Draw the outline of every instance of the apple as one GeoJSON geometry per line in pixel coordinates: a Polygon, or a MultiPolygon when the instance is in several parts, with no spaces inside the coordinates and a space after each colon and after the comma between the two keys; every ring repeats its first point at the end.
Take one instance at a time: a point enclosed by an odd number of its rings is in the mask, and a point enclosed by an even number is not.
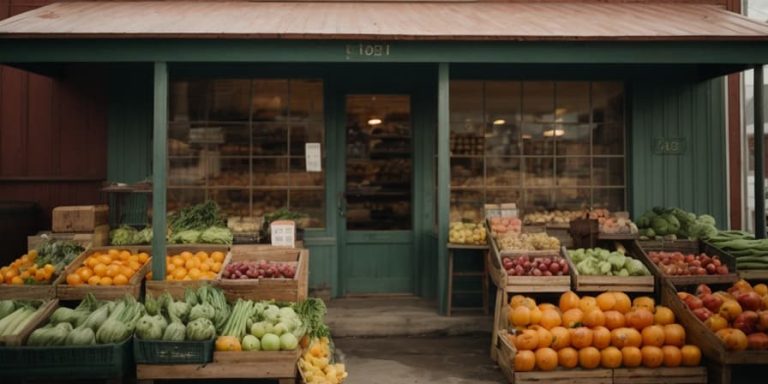
{"type": "Polygon", "coordinates": [[[733,322],[733,327],[740,330],[748,335],[757,331],[757,326],[759,321],[758,314],[753,311],[744,311],[735,318],[733,322]]]}
{"type": "Polygon", "coordinates": [[[703,308],[703,301],[699,298],[695,296],[691,295],[689,295],[683,300],[688,307],[692,310],[697,310],[695,309],[703,308]]]}
{"type": "Polygon", "coordinates": [[[713,312],[718,312],[721,305],[722,305],[723,301],[720,297],[707,293],[709,294],[704,294],[701,298],[703,305],[708,309],[713,312]]]}
{"type": "Polygon", "coordinates": [[[712,294],[712,290],[711,289],[708,285],[704,284],[699,284],[701,285],[698,285],[695,292],[696,296],[701,297],[705,294],[712,294]]]}
{"type": "Polygon", "coordinates": [[[704,323],[708,318],[712,316],[713,314],[711,311],[706,308],[702,307],[701,307],[692,311],[696,317],[700,319],[704,323]]]}
{"type": "Polygon", "coordinates": [[[761,297],[756,293],[752,291],[748,291],[737,295],[737,300],[744,310],[749,311],[756,311],[761,309],[762,301],[761,297]]]}
{"type": "Polygon", "coordinates": [[[759,350],[768,349],[768,335],[761,332],[753,333],[747,336],[748,344],[748,349],[759,350]]]}

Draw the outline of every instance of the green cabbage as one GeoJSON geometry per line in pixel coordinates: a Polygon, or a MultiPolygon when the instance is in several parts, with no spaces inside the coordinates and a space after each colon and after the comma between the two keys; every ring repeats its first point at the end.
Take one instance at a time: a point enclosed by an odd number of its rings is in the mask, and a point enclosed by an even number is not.
{"type": "Polygon", "coordinates": [[[656,235],[663,236],[671,233],[670,226],[667,220],[660,216],[656,216],[658,217],[653,218],[651,222],[651,227],[654,231],[656,235]]]}
{"type": "Polygon", "coordinates": [[[217,227],[213,226],[208,228],[200,234],[200,243],[217,244],[222,244],[231,245],[233,242],[233,235],[231,231],[227,228],[223,227],[217,227]]]}
{"type": "Polygon", "coordinates": [[[187,325],[186,332],[186,336],[188,340],[200,341],[205,340],[211,339],[215,336],[216,332],[215,328],[211,320],[206,318],[199,318],[192,321],[187,325]]]}
{"type": "Polygon", "coordinates": [[[700,222],[701,223],[708,224],[714,226],[716,225],[716,221],[714,217],[710,215],[705,214],[699,216],[696,221],[700,222]]]}
{"type": "Polygon", "coordinates": [[[128,245],[135,244],[135,236],[138,232],[135,228],[125,225],[123,225],[109,232],[109,236],[110,244],[115,245],[128,245]]]}
{"type": "Polygon", "coordinates": [[[170,241],[171,243],[180,244],[189,244],[198,243],[200,238],[201,232],[196,230],[182,230],[184,231],[177,232],[172,235],[170,241]]]}
{"type": "Polygon", "coordinates": [[[137,232],[134,236],[134,244],[151,244],[153,236],[153,231],[151,226],[148,226],[143,229],[137,232]]]}
{"type": "Polygon", "coordinates": [[[624,266],[631,276],[646,276],[650,275],[650,273],[643,263],[639,260],[632,258],[627,258],[624,266]]]}
{"type": "Polygon", "coordinates": [[[186,328],[183,323],[174,321],[166,328],[164,334],[163,332],[162,340],[167,341],[184,341],[185,338],[186,328]]]}

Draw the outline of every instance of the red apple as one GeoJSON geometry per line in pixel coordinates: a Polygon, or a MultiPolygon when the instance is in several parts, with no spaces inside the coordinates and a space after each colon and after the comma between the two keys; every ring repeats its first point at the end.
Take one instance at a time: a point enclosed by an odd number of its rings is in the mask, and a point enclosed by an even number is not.
{"type": "Polygon", "coordinates": [[[721,305],[722,305],[723,301],[720,297],[710,294],[704,294],[701,298],[704,306],[708,309],[713,312],[718,312],[721,305]]]}
{"type": "Polygon", "coordinates": [[[758,319],[759,317],[758,325],[758,329],[763,332],[768,331],[768,311],[763,310],[765,311],[762,311],[758,312],[758,319]]]}
{"type": "Polygon", "coordinates": [[[695,296],[691,295],[688,295],[684,300],[685,304],[692,310],[697,310],[695,309],[703,308],[703,303],[701,299],[695,296]]]}
{"type": "Polygon", "coordinates": [[[748,335],[756,332],[759,320],[757,312],[751,311],[744,311],[735,318],[733,322],[733,327],[740,330],[748,335]]]}
{"type": "Polygon", "coordinates": [[[711,294],[712,292],[709,286],[705,284],[701,284],[697,287],[695,292],[696,296],[701,297],[705,294],[711,294]]]}
{"type": "Polygon", "coordinates": [[[749,334],[747,337],[748,343],[748,349],[759,350],[768,349],[768,335],[759,331],[758,333],[749,334]]]}
{"type": "Polygon", "coordinates": [[[752,291],[746,292],[736,296],[737,300],[744,310],[755,311],[759,310],[762,304],[762,300],[760,296],[756,293],[752,291]]]}
{"type": "Polygon", "coordinates": [[[702,307],[701,307],[692,311],[694,314],[696,316],[703,322],[713,315],[713,313],[706,308],[702,307]]]}

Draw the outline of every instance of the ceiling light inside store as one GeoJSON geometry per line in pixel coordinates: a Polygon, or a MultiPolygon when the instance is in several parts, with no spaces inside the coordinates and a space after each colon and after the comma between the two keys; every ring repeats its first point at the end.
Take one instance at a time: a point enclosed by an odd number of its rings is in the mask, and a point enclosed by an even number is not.
{"type": "Polygon", "coordinates": [[[494,120],[492,124],[495,125],[502,125],[506,124],[506,121],[503,119],[496,119],[498,120],[494,120]]]}
{"type": "Polygon", "coordinates": [[[382,123],[382,120],[378,118],[372,118],[368,120],[368,124],[372,126],[378,125],[382,123]]]}
{"type": "Polygon", "coordinates": [[[543,136],[546,137],[551,137],[555,136],[556,137],[563,136],[565,133],[563,129],[554,129],[552,130],[547,130],[543,132],[543,136]]]}

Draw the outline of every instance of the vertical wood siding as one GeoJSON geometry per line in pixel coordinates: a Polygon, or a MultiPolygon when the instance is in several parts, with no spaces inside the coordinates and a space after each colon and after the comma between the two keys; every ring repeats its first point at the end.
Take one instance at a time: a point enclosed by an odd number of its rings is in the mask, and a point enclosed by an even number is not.
{"type": "MultiPolygon", "coordinates": [[[[0,200],[32,201],[39,204],[43,213],[39,224],[44,228],[49,228],[51,208],[60,205],[90,204],[103,201],[99,189],[106,176],[106,145],[107,101],[104,77],[98,67],[78,65],[67,69],[62,77],[53,79],[0,65],[0,200]]],[[[0,20],[54,2],[50,0],[0,0],[0,20]]]]}
{"type": "Polygon", "coordinates": [[[726,135],[725,122],[724,78],[694,84],[680,84],[645,82],[633,84],[631,92],[631,165],[629,169],[632,184],[631,206],[635,216],[655,206],[677,207],[699,213],[710,213],[716,218],[719,227],[724,227],[727,219],[726,135]],[[654,138],[685,138],[686,148],[684,155],[654,155],[653,144],[654,138]]]}

